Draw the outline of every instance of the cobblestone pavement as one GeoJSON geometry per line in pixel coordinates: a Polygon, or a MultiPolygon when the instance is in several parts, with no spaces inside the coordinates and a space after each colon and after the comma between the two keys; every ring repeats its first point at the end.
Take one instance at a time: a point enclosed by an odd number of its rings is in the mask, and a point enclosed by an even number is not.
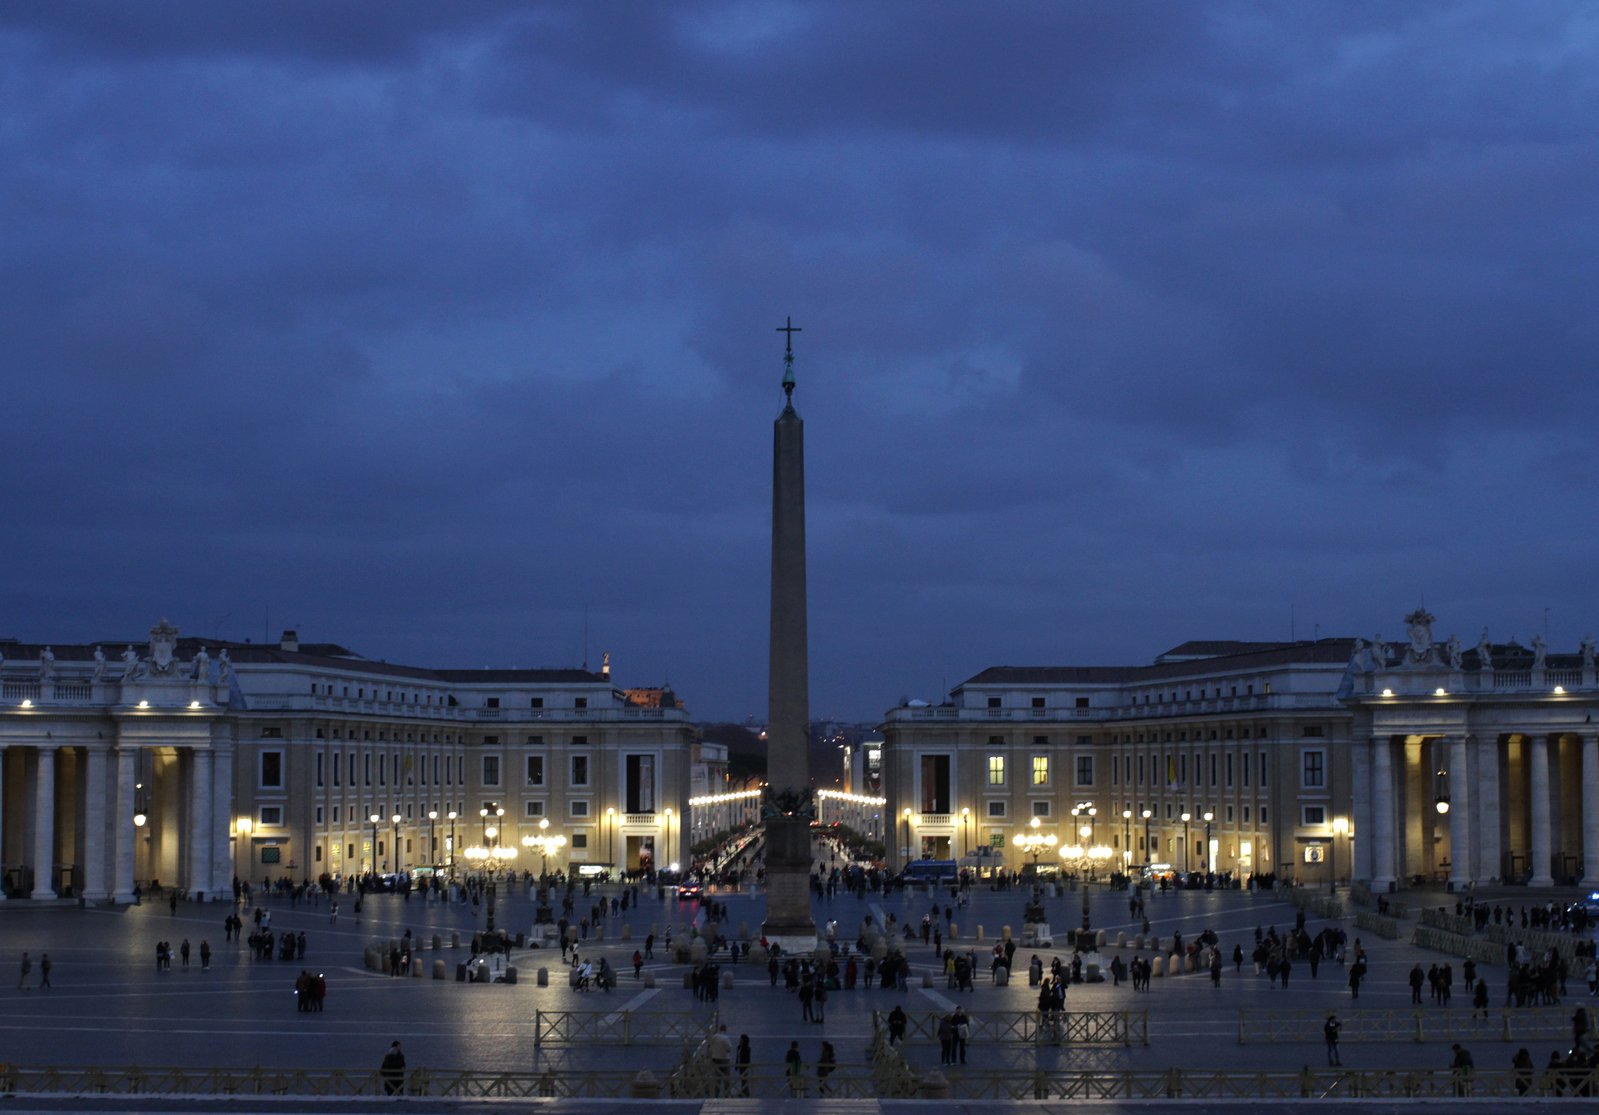
{"type": "MultiPolygon", "coordinates": [[[[0,952],[8,1007],[0,1021],[1,1060],[24,1066],[63,1065],[373,1069],[392,1040],[403,1041],[411,1067],[508,1071],[670,1067],[683,1055],[681,1043],[605,1047],[533,1045],[534,1011],[710,1012],[681,987],[685,967],[654,959],[655,990],[632,978],[631,955],[651,929],[683,931],[698,907],[649,894],[639,907],[607,922],[607,939],[586,945],[586,957],[606,956],[622,975],[615,992],[573,992],[555,950],[516,950],[517,985],[456,983],[455,965],[468,951],[449,948],[450,936],[482,926],[483,909],[369,895],[357,925],[347,895],[335,926],[325,906],[268,901],[273,930],[305,931],[309,943],[305,962],[250,960],[247,947],[223,941],[224,903],[118,908],[0,902],[0,952]],[[392,978],[363,968],[362,946],[407,930],[424,943],[439,933],[446,949],[420,952],[426,974],[435,958],[445,959],[450,979],[392,978]],[[324,974],[329,988],[325,1013],[297,1013],[292,983],[302,967],[324,974]],[[157,971],[156,942],[192,943],[190,966],[157,971]],[[14,990],[23,949],[34,962],[28,990],[14,990]],[[209,940],[215,957],[209,972],[199,969],[200,941],[209,940]],[[52,958],[51,989],[38,988],[43,952],[52,958]],[[550,987],[535,985],[540,966],[551,969],[550,987]]],[[[1241,974],[1228,963],[1219,989],[1203,973],[1157,978],[1147,993],[1109,983],[1073,985],[1066,1009],[1148,1011],[1149,1046],[1055,1049],[1019,1044],[973,1044],[970,1066],[1028,1071],[1035,1067],[1292,1069],[1326,1064],[1321,1043],[1239,1045],[1239,1010],[1252,1009],[1410,1010],[1406,973],[1415,961],[1443,963],[1444,955],[1360,933],[1344,922],[1351,940],[1361,935],[1371,963],[1358,1003],[1352,1003],[1342,968],[1326,963],[1315,980],[1300,962],[1288,990],[1272,987],[1246,960],[1241,974]]],[[[792,1039],[811,1062],[824,1038],[834,1043],[842,1066],[863,1061],[874,1010],[902,1003],[911,1014],[949,1010],[957,1001],[972,1011],[1029,1011],[1037,1004],[1024,968],[1032,953],[1069,960],[1063,930],[1081,919],[1081,894],[1068,893],[1045,903],[1061,948],[1017,951],[1015,982],[998,988],[988,980],[988,953],[1006,925],[1019,931],[1024,894],[980,889],[957,915],[955,947],[977,951],[981,976],[975,992],[953,993],[939,976],[931,988],[833,992],[822,1024],[802,1023],[796,998],[767,982],[764,967],[740,966],[717,1006],[732,1035],[750,1034],[756,1065],[777,1066],[792,1039]]],[[[1147,914],[1160,937],[1215,930],[1227,956],[1236,942],[1251,951],[1255,927],[1292,928],[1296,908],[1268,894],[1189,891],[1148,897],[1147,914]]],[[[815,904],[818,921],[837,919],[840,939],[853,940],[863,915],[918,923],[935,899],[922,894],[839,898],[815,904]]],[[[1348,1026],[1342,1053],[1349,1068],[1436,1068],[1448,1064],[1448,1042],[1361,1043],[1348,1026]]],[[[1110,936],[1137,934],[1125,894],[1091,890],[1092,923],[1110,936]]],[[[1508,1043],[1486,1037],[1471,1044],[1479,1066],[1499,1068],[1525,1043],[1540,1066],[1563,1041],[1508,1043]]],[[[531,928],[535,902],[518,889],[498,901],[497,924],[514,932],[531,928]]],[[[765,899],[746,894],[716,896],[729,905],[731,929],[759,927],[765,899]]],[[[923,1041],[908,1047],[913,1066],[937,1068],[938,1046],[923,1041]]],[[[1484,965],[1496,1012],[1504,1002],[1504,968],[1484,965]]],[[[1423,1010],[1470,1014],[1457,963],[1454,1002],[1423,1010]]],[[[917,941],[908,950],[916,974],[934,967],[932,948],[917,941]]],[[[1596,1001],[1576,979],[1560,1010],[1596,1001]]],[[[1510,891],[1507,899],[1518,904],[1529,892],[1510,891]]]]}

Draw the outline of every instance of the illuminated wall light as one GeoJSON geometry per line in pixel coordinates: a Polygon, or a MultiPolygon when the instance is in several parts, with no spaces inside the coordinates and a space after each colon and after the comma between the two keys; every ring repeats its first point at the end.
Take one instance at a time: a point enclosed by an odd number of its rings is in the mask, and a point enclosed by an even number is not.
{"type": "Polygon", "coordinates": [[[29,709],[33,708],[33,703],[31,699],[23,699],[20,704],[20,707],[24,709],[29,709]]]}
{"type": "Polygon", "coordinates": [[[1558,685],[1554,687],[1553,692],[1556,695],[1565,695],[1566,691],[1563,686],[1558,685]]]}
{"type": "Polygon", "coordinates": [[[1390,688],[1384,688],[1381,693],[1381,697],[1389,698],[1393,697],[1393,690],[1390,688]]]}
{"type": "Polygon", "coordinates": [[[142,700],[137,703],[137,708],[146,710],[150,708],[149,700],[142,700]]]}
{"type": "Polygon", "coordinates": [[[194,700],[187,706],[191,710],[198,710],[202,708],[201,704],[198,700],[194,700]]]}
{"type": "Polygon", "coordinates": [[[1440,688],[1435,689],[1434,696],[1442,697],[1447,696],[1447,692],[1444,688],[1440,687],[1440,688]]]}

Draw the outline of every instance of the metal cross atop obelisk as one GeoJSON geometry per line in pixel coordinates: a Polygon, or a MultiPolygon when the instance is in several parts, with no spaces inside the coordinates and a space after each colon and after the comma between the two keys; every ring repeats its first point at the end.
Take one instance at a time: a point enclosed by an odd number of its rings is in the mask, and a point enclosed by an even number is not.
{"type": "Polygon", "coordinates": [[[808,951],[816,945],[816,926],[810,910],[811,828],[814,812],[808,762],[808,655],[803,436],[803,423],[791,405],[794,385],[792,335],[801,330],[789,320],[778,330],[787,334],[783,382],[785,405],[774,425],[774,449],[768,723],[767,728],[768,784],[763,805],[766,843],[765,862],[768,908],[762,935],[781,944],[785,951],[808,951]]]}

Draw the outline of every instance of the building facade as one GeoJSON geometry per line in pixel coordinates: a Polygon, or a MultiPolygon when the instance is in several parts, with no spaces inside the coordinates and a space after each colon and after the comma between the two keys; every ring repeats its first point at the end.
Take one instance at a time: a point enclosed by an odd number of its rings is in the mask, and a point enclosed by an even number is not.
{"type": "Polygon", "coordinates": [[[1014,870],[1034,862],[1095,871],[1165,862],[1177,871],[1272,875],[1318,886],[1349,878],[1383,890],[1421,881],[1445,881],[1458,888],[1494,881],[1599,884],[1599,704],[1590,643],[1568,657],[1482,641],[1481,656],[1499,668],[1479,669],[1479,652],[1431,642],[1431,617],[1417,612],[1408,647],[1344,638],[1282,643],[1195,642],[1178,646],[1145,666],[993,667],[962,683],[941,706],[905,705],[886,716],[883,767],[891,861],[936,858],[1014,870]]]}
{"type": "Polygon", "coordinates": [[[458,670],[418,668],[368,660],[337,645],[301,643],[292,631],[275,645],[184,639],[163,620],[141,648],[0,645],[0,859],[8,895],[127,901],[136,884],[176,885],[194,894],[230,891],[232,880],[461,868],[468,847],[490,845],[517,852],[514,866],[539,871],[547,857],[536,837],[565,839],[547,862],[551,870],[589,864],[636,870],[679,860],[688,822],[683,812],[701,760],[695,728],[677,701],[631,701],[604,670],[458,670]]]}

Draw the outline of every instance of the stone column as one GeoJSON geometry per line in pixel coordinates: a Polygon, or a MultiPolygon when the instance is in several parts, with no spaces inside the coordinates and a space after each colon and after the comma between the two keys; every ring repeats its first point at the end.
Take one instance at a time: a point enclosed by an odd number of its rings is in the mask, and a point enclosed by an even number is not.
{"type": "Polygon", "coordinates": [[[1349,878],[1353,882],[1364,882],[1369,884],[1373,877],[1371,848],[1373,832],[1372,822],[1371,759],[1372,739],[1354,742],[1351,751],[1351,787],[1350,792],[1351,832],[1347,842],[1350,850],[1349,878]]]}
{"type": "Polygon", "coordinates": [[[55,748],[41,745],[37,750],[38,756],[35,781],[35,809],[32,862],[34,871],[34,884],[30,897],[39,901],[57,898],[53,885],[55,868],[53,842],[54,832],[55,748]]]}
{"type": "Polygon", "coordinates": [[[1471,850],[1472,828],[1472,806],[1471,783],[1468,759],[1469,737],[1456,736],[1448,738],[1448,770],[1450,803],[1449,826],[1451,864],[1448,879],[1450,892],[1468,889],[1474,878],[1471,850]]]}
{"type": "Polygon", "coordinates": [[[1581,792],[1583,857],[1582,886],[1589,888],[1599,887],[1599,736],[1590,731],[1581,738],[1581,792]]]}
{"type": "MultiPolygon", "coordinates": [[[[4,816],[6,783],[5,774],[5,764],[7,752],[7,748],[0,746],[0,866],[4,865],[4,835],[5,831],[4,816]]],[[[0,878],[0,902],[6,901],[6,895],[3,883],[3,878],[0,878]]]]}
{"type": "Polygon", "coordinates": [[[1501,879],[1504,874],[1500,767],[1502,754],[1498,736],[1485,739],[1478,737],[1475,749],[1475,761],[1472,766],[1474,811],[1476,815],[1477,853],[1475,861],[1476,873],[1480,881],[1488,883],[1501,879]]]}
{"type": "Polygon", "coordinates": [[[1551,812],[1548,740],[1546,736],[1540,735],[1531,739],[1529,764],[1530,778],[1530,887],[1553,887],[1552,873],[1551,812]]]}
{"type": "Polygon", "coordinates": [[[191,804],[188,831],[184,834],[188,855],[189,876],[188,887],[191,898],[202,893],[212,895],[215,890],[211,876],[213,857],[213,756],[208,748],[191,748],[191,804]]]}
{"type": "Polygon", "coordinates": [[[1372,808],[1373,814],[1372,835],[1373,891],[1383,893],[1393,891],[1396,882],[1395,865],[1395,811],[1391,737],[1381,736],[1373,740],[1372,789],[1372,808]]]}
{"type": "Polygon", "coordinates": [[[111,901],[119,903],[129,903],[133,901],[134,870],[136,842],[143,834],[134,826],[135,799],[135,748],[123,746],[117,748],[114,823],[112,834],[112,848],[113,876],[111,884],[111,901]]]}
{"type": "Polygon", "coordinates": [[[83,893],[87,901],[98,902],[110,897],[106,876],[107,849],[106,840],[114,813],[107,809],[106,786],[108,751],[104,745],[86,747],[86,767],[84,791],[84,847],[82,855],[83,893]]]}
{"type": "Polygon", "coordinates": [[[229,837],[232,829],[235,806],[233,792],[234,753],[230,743],[214,747],[213,780],[213,837],[212,880],[221,895],[231,896],[231,884],[234,874],[234,854],[229,837]]]}

